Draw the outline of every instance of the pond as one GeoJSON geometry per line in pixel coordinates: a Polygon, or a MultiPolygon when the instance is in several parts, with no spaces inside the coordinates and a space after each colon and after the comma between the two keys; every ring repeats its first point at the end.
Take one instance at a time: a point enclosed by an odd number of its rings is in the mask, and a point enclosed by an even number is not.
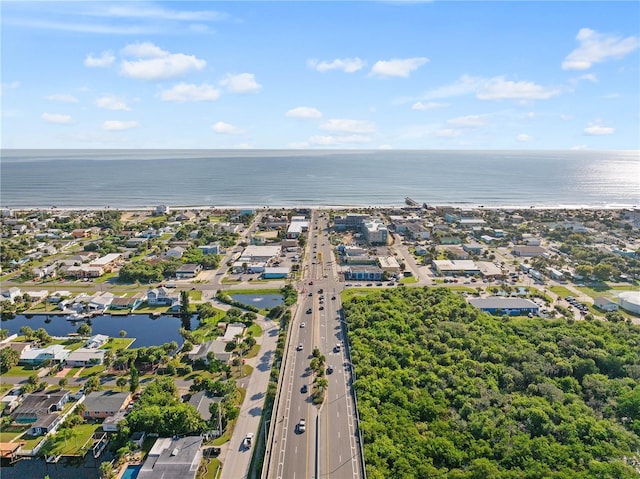
{"type": "MultiPolygon", "coordinates": [[[[116,316],[106,315],[93,317],[88,323],[92,329],[92,334],[103,334],[117,338],[122,330],[126,331],[126,337],[137,339],[131,347],[145,347],[159,345],[173,341],[182,344],[182,338],[178,331],[183,325],[179,318],[168,315],[163,315],[157,318],[153,318],[148,315],[137,314],[122,316],[116,316]]],[[[75,333],[82,322],[67,321],[63,315],[56,316],[36,315],[29,317],[18,315],[13,319],[0,321],[0,328],[9,330],[9,334],[20,334],[20,328],[27,325],[34,330],[42,327],[52,336],[66,336],[70,333],[75,333]]]]}
{"type": "Polygon", "coordinates": [[[254,306],[261,309],[268,309],[283,304],[283,299],[281,295],[276,293],[277,294],[230,294],[229,296],[234,300],[250,306],[254,306]]]}

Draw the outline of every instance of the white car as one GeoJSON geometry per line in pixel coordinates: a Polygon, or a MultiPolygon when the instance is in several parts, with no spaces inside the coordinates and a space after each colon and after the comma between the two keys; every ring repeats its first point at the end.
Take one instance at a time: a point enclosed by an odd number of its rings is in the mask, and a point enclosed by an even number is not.
{"type": "Polygon", "coordinates": [[[306,421],[303,417],[299,422],[297,426],[298,432],[303,433],[306,431],[306,421]]]}
{"type": "Polygon", "coordinates": [[[303,322],[300,324],[300,328],[305,328],[306,325],[305,322],[303,322]]]}
{"type": "Polygon", "coordinates": [[[299,343],[297,347],[298,352],[299,351],[302,351],[303,349],[303,344],[301,343],[299,343]]]}
{"type": "Polygon", "coordinates": [[[247,433],[247,434],[243,440],[242,444],[245,449],[247,449],[251,448],[254,435],[254,433],[247,433]]]}

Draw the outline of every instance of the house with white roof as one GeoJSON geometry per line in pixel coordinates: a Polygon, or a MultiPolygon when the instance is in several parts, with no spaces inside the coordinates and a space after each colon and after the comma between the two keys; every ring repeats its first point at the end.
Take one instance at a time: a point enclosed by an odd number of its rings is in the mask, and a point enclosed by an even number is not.
{"type": "Polygon", "coordinates": [[[57,345],[52,345],[45,348],[38,348],[24,349],[21,354],[19,361],[19,364],[26,364],[37,365],[42,363],[47,360],[48,360],[54,363],[61,363],[66,360],[71,351],[64,348],[64,346],[56,344],[57,345]]]}
{"type": "Polygon", "coordinates": [[[106,311],[113,300],[115,296],[112,292],[103,292],[101,293],[97,293],[92,296],[88,304],[88,309],[93,310],[106,311]]]}
{"type": "Polygon", "coordinates": [[[79,348],[68,355],[66,359],[66,365],[70,367],[82,367],[103,364],[106,350],[102,349],[88,348],[79,348]]]}
{"type": "Polygon", "coordinates": [[[96,349],[101,347],[106,344],[109,339],[109,336],[101,334],[96,334],[88,339],[84,346],[86,348],[96,349]]]}

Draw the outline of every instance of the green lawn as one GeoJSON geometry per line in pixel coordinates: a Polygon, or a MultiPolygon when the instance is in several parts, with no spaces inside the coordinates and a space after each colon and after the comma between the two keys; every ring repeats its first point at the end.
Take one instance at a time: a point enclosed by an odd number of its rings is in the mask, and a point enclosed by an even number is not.
{"type": "Polygon", "coordinates": [[[417,278],[414,276],[407,276],[409,277],[404,277],[401,279],[400,280],[400,284],[413,284],[418,282],[417,278]]]}
{"type": "Polygon", "coordinates": [[[94,283],[98,284],[107,282],[112,279],[118,276],[118,274],[114,272],[110,272],[112,273],[107,273],[98,278],[94,278],[94,283]]]}
{"type": "Polygon", "coordinates": [[[79,372],[81,368],[79,367],[74,367],[69,370],[65,377],[70,378],[74,376],[75,374],[79,372]]]}
{"type": "Polygon", "coordinates": [[[40,442],[44,440],[44,436],[39,436],[35,437],[31,436],[24,435],[26,436],[22,436],[20,440],[25,442],[26,443],[22,446],[23,450],[31,450],[37,446],[40,442]]]}
{"type": "Polygon", "coordinates": [[[197,475],[197,479],[215,479],[218,470],[221,466],[219,459],[215,458],[209,459],[203,459],[204,468],[201,470],[202,474],[197,475]]]}
{"type": "Polygon", "coordinates": [[[130,347],[135,340],[135,338],[129,338],[125,337],[123,338],[110,338],[107,342],[102,348],[104,349],[113,350],[126,349],[130,347]]]}
{"type": "Polygon", "coordinates": [[[573,294],[570,290],[563,286],[557,286],[553,285],[555,286],[550,286],[548,289],[559,296],[564,299],[568,296],[572,296],[573,294]]]}
{"type": "Polygon", "coordinates": [[[190,299],[196,301],[201,301],[202,299],[202,291],[198,290],[194,291],[189,291],[189,295],[188,293],[190,299]]]}
{"type": "Polygon", "coordinates": [[[32,374],[37,374],[40,369],[39,367],[27,366],[15,366],[1,375],[11,377],[18,377],[22,376],[27,377],[34,375],[32,374]]]}
{"type": "Polygon", "coordinates": [[[84,379],[95,375],[98,375],[106,370],[104,365],[94,365],[96,366],[89,367],[85,367],[80,374],[80,377],[84,379]]]}
{"type": "Polygon", "coordinates": [[[252,324],[247,330],[245,333],[245,336],[249,336],[251,334],[255,338],[260,337],[262,334],[262,330],[258,324],[252,324]]]}
{"type": "Polygon", "coordinates": [[[71,429],[60,429],[55,435],[48,437],[48,444],[43,446],[43,450],[48,454],[59,455],[75,455],[82,454],[81,450],[85,450],[92,445],[91,438],[93,434],[100,426],[100,424],[82,424],[71,429]]]}

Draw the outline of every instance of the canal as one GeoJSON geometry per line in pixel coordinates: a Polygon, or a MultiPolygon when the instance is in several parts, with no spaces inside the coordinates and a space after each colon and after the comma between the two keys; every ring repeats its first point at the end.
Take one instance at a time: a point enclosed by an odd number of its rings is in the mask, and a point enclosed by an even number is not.
{"type": "MultiPolygon", "coordinates": [[[[180,318],[168,315],[162,315],[156,319],[144,314],[131,314],[133,315],[120,316],[104,315],[91,318],[88,322],[92,329],[92,334],[102,334],[114,337],[119,337],[120,331],[126,331],[126,337],[137,339],[131,347],[145,347],[164,344],[175,340],[180,345],[183,341],[179,331],[183,324],[180,318]]],[[[54,316],[36,315],[32,316],[18,315],[14,318],[0,321],[0,327],[9,331],[9,334],[20,334],[20,330],[24,325],[34,329],[43,328],[52,336],[66,336],[70,333],[75,333],[82,322],[74,322],[66,320],[64,316],[54,316]]],[[[194,318],[189,322],[195,327],[198,321],[194,318]]]]}

